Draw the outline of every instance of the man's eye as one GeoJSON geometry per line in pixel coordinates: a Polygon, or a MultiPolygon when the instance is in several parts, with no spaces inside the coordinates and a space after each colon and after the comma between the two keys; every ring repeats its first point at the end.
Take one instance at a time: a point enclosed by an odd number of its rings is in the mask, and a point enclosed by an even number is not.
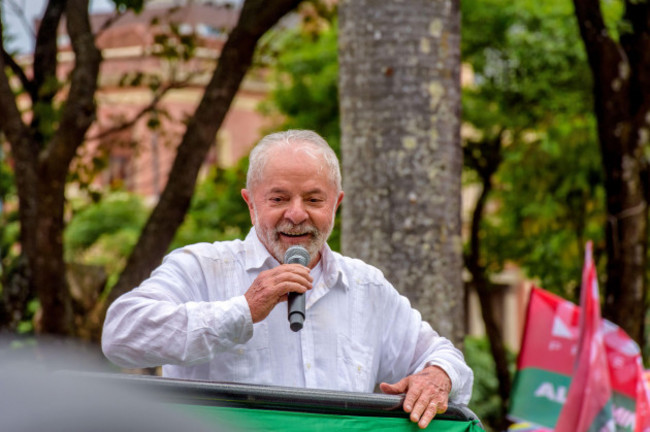
{"type": "Polygon", "coordinates": [[[270,198],[270,201],[277,203],[281,202],[282,200],[282,198],[280,197],[274,197],[270,198]]]}

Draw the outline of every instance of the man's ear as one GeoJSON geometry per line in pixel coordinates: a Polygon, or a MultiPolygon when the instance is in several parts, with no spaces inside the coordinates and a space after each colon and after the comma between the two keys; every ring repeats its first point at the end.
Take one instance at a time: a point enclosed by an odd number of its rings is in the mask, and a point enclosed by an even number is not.
{"type": "Polygon", "coordinates": [[[344,197],[344,192],[342,191],[341,190],[338,196],[335,208],[335,213],[336,211],[340,205],[344,197]]]}
{"type": "Polygon", "coordinates": [[[252,225],[256,225],[255,217],[254,204],[252,195],[249,190],[245,189],[242,189],[241,192],[242,197],[246,203],[249,209],[250,216],[252,225]]]}

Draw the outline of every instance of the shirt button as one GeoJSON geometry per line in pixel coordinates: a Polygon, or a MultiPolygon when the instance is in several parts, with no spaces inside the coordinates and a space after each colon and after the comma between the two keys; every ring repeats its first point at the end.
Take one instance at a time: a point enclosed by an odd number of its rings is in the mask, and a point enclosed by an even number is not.
{"type": "Polygon", "coordinates": [[[244,354],[244,350],[241,348],[237,350],[238,354],[242,355],[244,354]]]}
{"type": "Polygon", "coordinates": [[[310,363],[306,363],[305,368],[306,366],[307,371],[308,370],[311,368],[311,364],[310,363]]]}

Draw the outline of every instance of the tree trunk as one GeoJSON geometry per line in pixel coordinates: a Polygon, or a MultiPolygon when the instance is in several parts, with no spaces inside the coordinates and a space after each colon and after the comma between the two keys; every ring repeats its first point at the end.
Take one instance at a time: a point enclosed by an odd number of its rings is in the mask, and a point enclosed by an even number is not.
{"type": "Polygon", "coordinates": [[[343,175],[347,199],[343,206],[342,248],[347,255],[358,257],[380,268],[399,291],[409,298],[436,330],[460,345],[465,334],[460,225],[460,183],[462,164],[459,129],[460,92],[459,5],[455,0],[401,2],[373,0],[346,0],[339,4],[340,28],[339,45],[343,175]]]}
{"type": "Polygon", "coordinates": [[[44,122],[52,122],[52,113],[35,109],[29,126],[23,123],[5,71],[5,52],[0,63],[0,115],[3,119],[2,129],[10,143],[15,165],[15,174],[20,207],[21,239],[22,251],[25,258],[25,274],[30,292],[36,292],[42,312],[37,328],[40,332],[57,335],[70,335],[73,330],[73,321],[71,299],[66,280],[63,252],[63,242],[65,187],[69,165],[94,118],[95,113],[94,98],[101,55],[95,46],[88,17],[88,0],[50,0],[37,36],[38,44],[34,54],[34,79],[22,82],[31,97],[33,106],[42,107],[51,103],[57,90],[53,83],[56,76],[56,36],[61,16],[65,13],[71,42],[75,57],[75,66],[71,76],[67,99],[61,110],[58,128],[50,135],[41,127],[44,122]]]}
{"type": "Polygon", "coordinates": [[[482,189],[474,208],[470,229],[469,250],[465,258],[465,265],[471,275],[471,281],[467,284],[474,289],[478,296],[481,308],[481,312],[490,346],[490,350],[495,364],[496,375],[498,380],[498,390],[501,401],[499,420],[499,424],[493,425],[499,430],[506,430],[509,425],[507,414],[509,399],[511,391],[511,378],[508,364],[506,347],[503,342],[502,329],[492,307],[494,288],[488,277],[485,264],[485,260],[481,253],[482,249],[481,240],[481,224],[489,195],[493,187],[493,177],[502,162],[502,148],[503,130],[491,139],[486,139],[477,143],[467,143],[464,149],[465,163],[477,173],[482,183],[482,189]]]}
{"type": "Polygon", "coordinates": [[[607,251],[607,281],[605,287],[605,303],[603,316],[620,325],[638,344],[644,344],[644,322],[646,307],[646,284],[645,277],[647,257],[648,217],[648,169],[645,152],[650,140],[650,29],[650,3],[627,0],[624,19],[631,27],[620,35],[620,43],[609,37],[602,15],[599,2],[595,0],[574,0],[576,14],[594,79],[595,110],[598,123],[598,132],[605,176],[607,203],[606,247],[607,251]]]}

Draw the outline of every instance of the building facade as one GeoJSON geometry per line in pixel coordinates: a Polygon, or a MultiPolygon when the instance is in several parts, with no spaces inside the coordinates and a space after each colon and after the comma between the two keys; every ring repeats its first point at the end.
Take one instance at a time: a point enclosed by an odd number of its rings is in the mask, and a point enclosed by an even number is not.
{"type": "MultiPolygon", "coordinates": [[[[122,187],[154,201],[164,188],[179,144],[184,133],[187,119],[192,116],[203,94],[203,90],[217,65],[220,52],[230,30],[236,25],[239,9],[236,4],[204,1],[185,2],[151,1],[139,15],[129,12],[115,19],[115,13],[93,14],[91,20],[103,58],[97,95],[97,122],[88,133],[87,142],[80,154],[79,163],[91,164],[102,159],[101,167],[89,167],[88,172],[100,171],[92,183],[98,188],[122,187]]],[[[271,124],[258,110],[259,103],[267,97],[268,87],[263,70],[251,70],[242,84],[206,159],[205,166],[231,166],[246,154],[271,124]]],[[[73,66],[74,56],[69,48],[62,50],[60,60],[62,79],[73,66]]],[[[60,45],[66,47],[67,35],[61,32],[60,45]]]]}

